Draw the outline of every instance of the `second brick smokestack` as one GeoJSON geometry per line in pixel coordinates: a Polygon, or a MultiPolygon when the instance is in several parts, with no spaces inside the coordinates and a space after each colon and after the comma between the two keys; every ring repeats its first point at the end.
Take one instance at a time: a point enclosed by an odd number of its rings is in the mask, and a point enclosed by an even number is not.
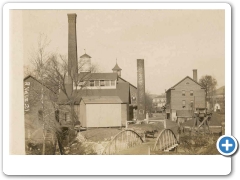
{"type": "Polygon", "coordinates": [[[76,28],[76,20],[77,16],[74,12],[74,14],[67,14],[68,16],[68,74],[72,76],[72,77],[78,73],[78,69],[77,52],[77,45],[76,28]]]}
{"type": "Polygon", "coordinates": [[[197,69],[193,69],[193,80],[197,82],[198,82],[197,73],[197,69]]]}
{"type": "Polygon", "coordinates": [[[138,111],[137,116],[138,120],[144,120],[146,116],[145,99],[145,76],[144,63],[144,59],[137,59],[137,101],[138,111]]]}

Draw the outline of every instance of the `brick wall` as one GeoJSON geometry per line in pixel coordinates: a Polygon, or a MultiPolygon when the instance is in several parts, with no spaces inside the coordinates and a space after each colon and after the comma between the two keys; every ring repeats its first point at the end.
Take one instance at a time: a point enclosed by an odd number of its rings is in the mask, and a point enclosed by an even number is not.
{"type": "Polygon", "coordinates": [[[191,110],[191,101],[195,102],[196,103],[192,105],[194,106],[195,104],[195,108],[200,107],[204,107],[206,106],[205,101],[205,89],[202,89],[201,86],[196,83],[189,78],[187,78],[184,80],[176,86],[175,85],[174,90],[171,90],[171,98],[166,98],[169,99],[170,99],[171,109],[180,110],[191,110]],[[183,108],[183,106],[182,101],[185,100],[185,108],[183,108]],[[182,95],[182,91],[184,90],[185,92],[185,96],[182,95]],[[193,95],[191,97],[190,92],[191,91],[193,91],[193,95]]]}
{"type": "MultiPolygon", "coordinates": [[[[39,121],[39,112],[42,108],[41,99],[41,87],[42,87],[41,83],[37,81],[33,78],[32,77],[28,77],[28,78],[24,80],[24,108],[25,129],[25,138],[30,138],[31,134],[37,129],[42,127],[43,122],[39,121]]],[[[45,115],[48,115],[44,118],[50,121],[55,120],[55,109],[53,103],[52,103],[55,99],[55,94],[50,90],[46,87],[44,86],[43,91],[44,89],[44,101],[45,115]]]]}

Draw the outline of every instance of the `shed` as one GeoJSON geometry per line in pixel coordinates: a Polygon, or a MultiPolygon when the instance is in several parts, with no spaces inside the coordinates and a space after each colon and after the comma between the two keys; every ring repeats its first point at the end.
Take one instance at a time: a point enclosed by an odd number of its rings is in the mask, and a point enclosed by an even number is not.
{"type": "Polygon", "coordinates": [[[80,103],[80,120],[81,122],[83,127],[119,127],[125,124],[125,123],[127,119],[127,104],[122,101],[118,96],[89,96],[85,97],[82,97],[82,99],[80,103]]]}

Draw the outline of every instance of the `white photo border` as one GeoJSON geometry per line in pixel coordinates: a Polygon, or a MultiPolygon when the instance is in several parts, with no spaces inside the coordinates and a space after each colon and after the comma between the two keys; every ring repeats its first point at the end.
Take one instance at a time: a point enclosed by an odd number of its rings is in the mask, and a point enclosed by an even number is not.
{"type": "MultiPolygon", "coordinates": [[[[10,61],[9,52],[9,10],[18,9],[91,9],[221,9],[225,10],[225,80],[226,84],[225,93],[226,105],[225,120],[225,135],[231,135],[231,6],[226,3],[9,3],[4,5],[3,10],[3,60],[3,77],[4,75],[3,84],[3,132],[3,172],[8,175],[228,175],[231,171],[231,157],[225,157],[221,155],[158,155],[154,156],[136,155],[130,156],[122,155],[118,156],[114,155],[108,156],[84,155],[72,156],[39,156],[11,155],[9,153],[10,125],[9,121],[10,117],[11,102],[9,102],[10,94],[9,92],[12,82],[10,82],[10,61]]],[[[21,66],[23,61],[17,65],[21,66]]]]}

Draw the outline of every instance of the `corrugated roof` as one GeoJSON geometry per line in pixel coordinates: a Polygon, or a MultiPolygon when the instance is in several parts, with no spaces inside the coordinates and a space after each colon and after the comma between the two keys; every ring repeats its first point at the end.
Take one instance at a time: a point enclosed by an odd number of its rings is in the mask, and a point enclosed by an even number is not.
{"type": "Polygon", "coordinates": [[[84,53],[81,57],[80,55],[80,58],[91,58],[91,56],[89,56],[89,55],[85,53],[85,55],[84,53]]]}
{"type": "Polygon", "coordinates": [[[82,97],[82,101],[83,100],[85,104],[120,104],[122,103],[121,99],[117,96],[85,96],[87,97],[82,97]]]}
{"type": "Polygon", "coordinates": [[[112,70],[123,70],[118,66],[117,62],[116,64],[112,70]]]}

